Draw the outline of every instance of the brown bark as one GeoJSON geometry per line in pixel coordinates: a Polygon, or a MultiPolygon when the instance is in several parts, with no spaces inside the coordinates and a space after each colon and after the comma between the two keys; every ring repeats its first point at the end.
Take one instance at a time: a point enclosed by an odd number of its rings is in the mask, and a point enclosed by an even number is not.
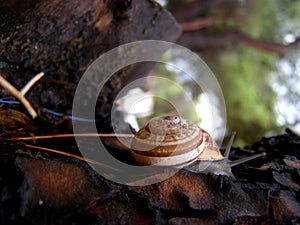
{"type": "MultiPolygon", "coordinates": [[[[5,139],[0,141],[0,191],[2,195],[0,199],[0,224],[7,224],[150,224],[259,224],[289,224],[299,217],[299,205],[297,199],[299,195],[298,169],[291,163],[285,165],[285,154],[299,158],[299,136],[289,133],[281,136],[264,139],[250,148],[236,149],[230,155],[236,158],[264,150],[267,156],[233,171],[237,179],[207,174],[198,174],[183,169],[165,181],[147,186],[136,187],[118,184],[104,178],[85,162],[52,154],[48,155],[28,150],[23,143],[5,139]]],[[[152,39],[174,40],[179,33],[179,28],[173,18],[153,1],[131,1],[136,5],[127,8],[130,1],[80,0],[59,0],[51,1],[41,0],[22,5],[17,14],[13,11],[21,1],[1,1],[0,11],[4,17],[13,17],[11,21],[1,20],[1,27],[0,66],[6,77],[18,87],[22,87],[32,75],[43,70],[48,76],[48,80],[42,80],[29,97],[36,107],[43,105],[51,106],[57,109],[70,110],[72,97],[76,84],[85,68],[99,55],[116,46],[133,40],[152,39]]],[[[147,74],[152,64],[129,67],[119,73],[110,81],[108,86],[102,94],[103,100],[100,104],[99,114],[109,111],[114,95],[130,80],[147,74]]],[[[230,34],[215,39],[208,36],[202,38],[198,34],[185,43],[196,49],[209,44],[213,47],[222,47],[227,43],[239,42],[250,45],[251,41],[242,35],[230,34]]],[[[4,118],[10,117],[9,124],[1,124],[1,132],[10,131],[14,136],[20,132],[29,133],[36,132],[25,115],[6,110],[0,114],[4,118]]],[[[46,146],[55,145],[66,151],[76,151],[76,144],[72,141],[37,141],[33,144],[46,146]]],[[[56,133],[54,120],[48,120],[51,126],[45,126],[45,120],[41,120],[46,132],[56,133]]],[[[119,157],[130,157],[129,151],[124,151],[119,157]]],[[[113,176],[113,172],[108,169],[104,173],[113,176]]],[[[117,145],[112,151],[120,152],[117,145]]]]}
{"type": "MultiPolygon", "coordinates": [[[[187,170],[183,169],[162,182],[144,186],[130,186],[118,184],[102,177],[84,162],[73,159],[58,159],[51,156],[33,158],[33,156],[19,155],[16,159],[0,157],[0,190],[2,194],[0,201],[2,207],[0,220],[1,224],[72,224],[76,225],[87,224],[227,224],[290,224],[300,218],[300,210],[298,197],[299,193],[299,146],[300,137],[288,130],[286,134],[263,139],[248,148],[234,148],[231,154],[231,158],[239,158],[262,150],[267,153],[266,157],[261,158],[233,169],[236,179],[210,174],[193,173],[187,170]]],[[[25,151],[22,147],[10,142],[0,142],[0,148],[2,152],[9,146],[18,146],[18,149],[25,151]]],[[[107,170],[105,174],[114,174],[111,170],[107,170]]],[[[144,176],[144,180],[152,179],[144,176]]]]}
{"type": "MultiPolygon", "coordinates": [[[[168,12],[155,2],[150,0],[108,0],[56,0],[52,1],[46,0],[36,1],[32,0],[25,3],[20,0],[7,1],[0,1],[0,26],[1,30],[0,35],[2,43],[0,47],[0,64],[1,74],[18,89],[37,73],[42,72],[46,74],[26,96],[37,112],[42,106],[61,113],[71,112],[73,96],[78,82],[86,68],[100,55],[115,47],[132,41],[153,39],[169,41],[175,41],[180,33],[180,28],[174,19],[168,12]]],[[[97,113],[99,117],[109,114],[115,96],[128,82],[142,76],[146,76],[153,66],[153,62],[129,66],[113,76],[105,87],[97,104],[97,113]]],[[[40,118],[48,123],[49,117],[42,118],[47,113],[41,113],[40,118]]],[[[9,97],[7,93],[1,90],[0,97],[9,97]]],[[[60,124],[65,122],[61,119],[56,122],[60,124]]],[[[107,127],[107,124],[100,127],[107,127]]]]}

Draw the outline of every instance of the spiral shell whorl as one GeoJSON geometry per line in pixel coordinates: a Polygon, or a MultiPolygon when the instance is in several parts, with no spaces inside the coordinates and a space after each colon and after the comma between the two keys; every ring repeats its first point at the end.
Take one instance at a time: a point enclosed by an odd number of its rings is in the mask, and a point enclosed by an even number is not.
{"type": "Polygon", "coordinates": [[[151,119],[149,123],[139,130],[135,136],[132,143],[132,154],[136,160],[142,164],[151,164],[160,160],[170,161],[165,163],[167,165],[179,160],[183,160],[182,163],[196,159],[203,149],[203,148],[198,147],[204,145],[202,134],[202,130],[196,125],[188,121],[177,116],[168,116],[164,117],[159,117],[151,119]]]}

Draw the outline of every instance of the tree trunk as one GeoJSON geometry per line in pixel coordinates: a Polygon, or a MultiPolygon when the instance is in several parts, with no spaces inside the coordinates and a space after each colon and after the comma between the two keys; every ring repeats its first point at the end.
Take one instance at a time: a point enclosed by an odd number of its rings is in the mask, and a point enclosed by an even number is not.
{"type": "MultiPolygon", "coordinates": [[[[40,80],[26,96],[37,110],[46,127],[52,127],[54,132],[57,125],[62,124],[65,120],[57,119],[55,128],[49,122],[49,117],[46,112],[42,113],[44,108],[65,114],[71,112],[73,95],[77,84],[86,68],[99,56],[111,49],[122,44],[138,40],[150,40],[155,39],[169,41],[175,41],[180,33],[180,28],[171,15],[158,4],[153,1],[147,0],[140,1],[136,0],[88,0],[84,1],[78,0],[56,0],[26,1],[14,0],[14,1],[0,1],[1,26],[0,67],[1,74],[18,89],[24,86],[28,80],[41,71],[46,74],[44,78],[40,80]]],[[[130,81],[146,75],[154,65],[147,63],[128,67],[112,77],[101,94],[97,106],[98,117],[109,114],[115,95],[130,81]]],[[[1,91],[0,97],[11,97],[7,92],[1,91]]],[[[101,127],[106,127],[110,124],[102,124],[101,127]]]]}

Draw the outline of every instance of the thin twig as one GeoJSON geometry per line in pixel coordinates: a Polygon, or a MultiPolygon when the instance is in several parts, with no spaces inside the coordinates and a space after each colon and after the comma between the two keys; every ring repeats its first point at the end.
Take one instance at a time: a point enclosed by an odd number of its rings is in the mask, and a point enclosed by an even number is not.
{"type": "Polygon", "coordinates": [[[19,91],[12,85],[2,76],[0,74],[0,85],[16,98],[22,103],[32,117],[33,118],[34,118],[38,115],[37,114],[29,102],[20,91],[19,91]]]}
{"type": "Polygon", "coordinates": [[[114,137],[131,138],[135,136],[132,134],[122,134],[112,133],[108,134],[102,133],[82,133],[80,134],[65,134],[47,135],[36,136],[26,137],[14,137],[10,138],[10,140],[23,141],[35,140],[42,139],[47,139],[60,138],[79,137],[105,137],[109,138],[114,137]]]}
{"type": "Polygon", "coordinates": [[[184,21],[180,23],[181,27],[182,27],[183,31],[194,31],[213,25],[218,24],[224,22],[224,18],[222,17],[215,16],[215,17],[202,18],[193,20],[194,21],[184,21]]]}
{"type": "Polygon", "coordinates": [[[100,166],[104,168],[116,171],[120,171],[119,170],[115,168],[105,164],[99,162],[94,160],[83,157],[69,153],[53,149],[42,147],[26,144],[25,147],[39,150],[44,151],[55,153],[62,155],[63,155],[79,159],[80,160],[85,161],[89,163],[91,163],[95,165],[100,166]]]}
{"type": "Polygon", "coordinates": [[[35,83],[43,77],[45,73],[43,72],[41,72],[39,73],[32,78],[20,91],[21,94],[25,96],[25,95],[35,83]]]}

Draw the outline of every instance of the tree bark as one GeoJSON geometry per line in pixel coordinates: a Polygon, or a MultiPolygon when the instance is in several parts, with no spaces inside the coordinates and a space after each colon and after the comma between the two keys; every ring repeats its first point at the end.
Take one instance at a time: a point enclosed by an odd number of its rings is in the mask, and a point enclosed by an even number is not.
{"type": "MultiPolygon", "coordinates": [[[[115,47],[125,43],[140,40],[151,40],[156,39],[174,42],[181,32],[180,28],[172,16],[157,3],[150,0],[88,0],[84,1],[78,0],[57,0],[25,1],[17,0],[9,1],[0,1],[0,25],[1,31],[0,38],[2,42],[0,49],[0,70],[2,75],[19,90],[25,83],[37,73],[42,72],[46,74],[31,90],[26,97],[40,113],[40,118],[46,123],[45,127],[51,126],[49,122],[49,116],[44,117],[47,113],[42,111],[44,107],[65,114],[71,112],[73,96],[78,82],[86,68],[100,55],[115,47]]],[[[113,76],[104,89],[97,104],[97,115],[101,117],[109,114],[115,96],[128,82],[146,75],[153,68],[153,63],[142,64],[129,66],[113,76]]],[[[10,97],[8,93],[1,90],[0,97],[10,97]]],[[[57,124],[62,124],[65,120],[57,119],[57,124]]],[[[105,124],[100,127],[106,127],[110,124],[105,124]]]]}
{"type": "MultiPolygon", "coordinates": [[[[51,157],[45,158],[19,155],[15,161],[11,158],[0,158],[0,190],[3,196],[0,200],[1,212],[0,224],[72,224],[76,225],[91,224],[209,224],[291,224],[300,217],[299,194],[299,160],[300,154],[299,149],[300,137],[289,130],[285,134],[263,139],[250,147],[242,148],[234,148],[231,153],[231,158],[242,158],[255,152],[265,151],[267,156],[232,169],[236,179],[210,174],[195,173],[182,169],[172,176],[160,182],[149,185],[135,186],[122,185],[103,178],[84,162],[68,158],[59,159],[51,157]]],[[[14,144],[1,142],[1,151],[14,144]]],[[[141,177],[146,181],[152,177],[141,177]]]]}

